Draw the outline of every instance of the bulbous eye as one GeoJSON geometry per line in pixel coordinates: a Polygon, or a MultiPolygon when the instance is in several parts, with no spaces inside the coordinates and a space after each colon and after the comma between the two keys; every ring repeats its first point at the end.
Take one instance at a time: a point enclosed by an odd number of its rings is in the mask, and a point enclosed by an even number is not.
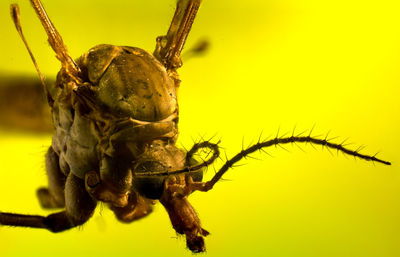
{"type": "MultiPolygon", "coordinates": [[[[152,175],[146,176],[146,175],[138,177],[134,175],[133,182],[134,187],[138,193],[147,198],[152,199],[159,199],[163,192],[164,186],[165,176],[150,176],[152,175]]],[[[140,173],[162,172],[166,170],[166,167],[159,162],[152,160],[147,161],[143,161],[138,164],[135,169],[135,172],[140,173]]]]}
{"type": "Polygon", "coordinates": [[[135,169],[135,172],[141,173],[150,172],[159,172],[166,171],[166,167],[158,161],[154,161],[153,160],[149,161],[144,161],[138,164],[135,169]]]}

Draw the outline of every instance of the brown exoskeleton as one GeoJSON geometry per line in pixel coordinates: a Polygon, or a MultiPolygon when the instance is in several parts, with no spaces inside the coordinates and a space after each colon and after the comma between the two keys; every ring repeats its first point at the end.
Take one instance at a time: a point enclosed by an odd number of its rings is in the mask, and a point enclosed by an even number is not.
{"type": "MultiPolygon", "coordinates": [[[[52,109],[54,132],[53,142],[46,155],[46,165],[49,182],[48,188],[38,189],[38,198],[43,208],[64,208],[65,210],[45,217],[0,212],[0,224],[5,225],[45,228],[53,232],[60,232],[83,224],[92,216],[98,200],[107,203],[121,222],[131,222],[149,214],[155,201],[160,201],[166,209],[175,230],[186,237],[188,248],[194,252],[206,251],[203,237],[209,234],[201,225],[198,216],[188,201],[188,196],[194,191],[208,191],[218,182],[227,170],[243,158],[254,152],[270,146],[289,143],[304,142],[322,145],[367,160],[390,164],[373,156],[364,155],[346,148],[341,144],[332,143],[328,140],[305,136],[278,137],[268,141],[261,141],[243,150],[225,163],[210,181],[203,182],[203,168],[211,164],[219,155],[218,145],[207,141],[196,144],[187,153],[176,146],[178,131],[178,111],[177,92],[180,82],[177,71],[182,65],[180,55],[200,4],[200,0],[180,0],[167,35],[157,38],[156,49],[153,54],[138,48],[122,46],[100,45],[91,49],[75,61],[70,56],[59,34],[52,24],[39,0],[30,0],[49,37],[49,42],[62,66],[54,85],[47,85],[41,75],[48,102],[52,109]],[[209,149],[212,154],[206,161],[198,162],[192,157],[203,148],[209,149]]],[[[18,5],[11,5],[11,12],[18,31],[25,43],[20,24],[18,5]]],[[[27,48],[37,68],[37,66],[28,47],[27,48]]]]}

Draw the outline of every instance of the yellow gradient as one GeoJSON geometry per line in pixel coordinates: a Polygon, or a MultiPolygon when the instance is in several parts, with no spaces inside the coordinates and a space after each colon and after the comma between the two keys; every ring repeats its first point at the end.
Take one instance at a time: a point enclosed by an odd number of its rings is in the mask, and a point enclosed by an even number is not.
{"type": "MultiPolygon", "coordinates": [[[[253,155],[261,160],[248,159],[242,162],[247,165],[230,170],[224,178],[230,179],[219,183],[208,193],[195,192],[190,198],[200,217],[204,228],[212,233],[206,239],[208,253],[203,256],[340,257],[400,257],[400,155],[400,0],[365,1],[357,0],[322,1],[318,0],[204,0],[185,47],[193,46],[199,39],[206,38],[211,42],[210,51],[202,57],[185,61],[180,71],[182,83],[179,93],[180,109],[180,144],[188,148],[203,135],[206,139],[216,134],[229,157],[241,150],[242,137],[245,145],[256,142],[260,134],[274,137],[280,127],[280,134],[309,130],[315,125],[313,134],[339,138],[332,140],[339,143],[349,136],[352,150],[366,144],[362,153],[373,155],[380,150],[378,156],[393,163],[391,167],[359,160],[316,147],[300,145],[304,152],[294,145],[284,146],[290,153],[278,147],[267,150],[273,157],[263,154],[253,155]]],[[[191,256],[182,237],[177,237],[162,206],[158,205],[149,217],[129,225],[119,223],[105,205],[99,206],[93,218],[82,227],[58,234],[33,229],[0,227],[0,256],[191,256]]],[[[166,34],[177,0],[126,0],[42,1],[74,58],[100,43],[135,46],[153,51],[156,36],[166,34]]],[[[46,185],[43,157],[52,137],[0,131],[0,211],[48,215],[49,211],[41,210],[35,195],[36,188],[46,185]]],[[[9,16],[10,1],[0,1],[0,71],[12,74],[30,74],[37,80],[34,68],[9,16]]],[[[40,24],[27,0],[19,0],[23,29],[43,73],[50,78],[61,68],[49,46],[40,24]]],[[[216,170],[223,164],[217,161],[216,170]]],[[[210,168],[208,178],[214,173],[210,168]]]]}

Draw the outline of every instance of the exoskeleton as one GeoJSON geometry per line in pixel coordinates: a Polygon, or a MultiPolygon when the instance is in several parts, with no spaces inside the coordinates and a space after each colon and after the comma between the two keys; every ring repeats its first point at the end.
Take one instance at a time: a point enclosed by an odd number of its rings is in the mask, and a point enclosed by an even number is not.
{"type": "MultiPolygon", "coordinates": [[[[106,202],[120,221],[128,223],[148,215],[152,210],[152,205],[159,201],[166,208],[176,233],[185,234],[188,248],[194,252],[204,252],[205,248],[203,237],[209,234],[202,226],[196,213],[188,201],[188,196],[194,191],[209,191],[228,169],[243,158],[254,152],[273,145],[297,142],[307,142],[326,146],[363,159],[389,164],[373,156],[362,155],[356,151],[348,150],[341,144],[332,143],[326,139],[319,139],[308,136],[277,137],[268,141],[261,141],[240,152],[226,162],[210,181],[203,182],[203,168],[211,164],[219,155],[218,145],[207,141],[196,144],[188,152],[177,147],[179,111],[177,93],[180,83],[177,70],[182,64],[180,55],[200,4],[200,0],[179,0],[168,34],[157,38],[156,48],[153,54],[139,48],[124,46],[102,45],[95,46],[76,60],[71,58],[59,34],[52,24],[39,0],[31,0],[32,5],[39,17],[48,35],[49,42],[62,66],[54,85],[47,85],[41,76],[48,102],[51,107],[54,132],[52,144],[49,148],[46,157],[46,166],[48,177],[48,188],[38,189],[38,198],[43,208],[64,208],[64,210],[45,217],[0,212],[0,224],[6,225],[44,228],[54,232],[59,232],[84,224],[92,216],[98,201],[106,202]],[[201,149],[209,149],[210,155],[206,160],[198,161],[192,157],[201,149]]],[[[19,22],[19,10],[17,5],[11,5],[11,12],[19,34],[26,43],[19,22]]],[[[26,44],[29,52],[37,68],[34,58],[26,44]]]]}

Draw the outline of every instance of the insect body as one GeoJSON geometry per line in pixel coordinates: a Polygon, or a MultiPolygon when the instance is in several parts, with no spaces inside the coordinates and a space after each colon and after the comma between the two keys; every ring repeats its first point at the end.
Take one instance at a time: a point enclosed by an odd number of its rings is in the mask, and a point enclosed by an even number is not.
{"type": "MultiPolygon", "coordinates": [[[[254,152],[270,146],[296,142],[307,142],[326,146],[359,158],[390,164],[373,156],[367,156],[345,148],[342,144],[336,144],[309,136],[294,136],[261,141],[243,150],[225,163],[210,181],[202,182],[203,178],[202,169],[213,162],[219,155],[218,145],[205,141],[194,145],[191,150],[186,152],[176,146],[179,112],[177,97],[177,92],[180,82],[177,71],[181,65],[180,54],[200,4],[200,0],[180,0],[167,35],[158,38],[154,54],[138,48],[122,46],[102,45],[94,47],[75,61],[69,55],[61,37],[50,21],[39,0],[30,0],[49,37],[49,42],[62,64],[62,68],[58,74],[56,84],[47,86],[42,78],[48,102],[52,109],[54,132],[53,140],[46,156],[46,165],[50,186],[38,190],[39,201],[44,208],[65,208],[65,210],[45,217],[0,212],[0,224],[6,225],[44,228],[54,232],[59,232],[84,224],[92,215],[98,201],[107,202],[121,222],[131,222],[149,214],[155,201],[160,201],[168,212],[173,226],[177,233],[185,235],[188,248],[194,252],[204,252],[205,248],[203,237],[209,234],[202,226],[196,213],[188,201],[188,196],[194,191],[208,191],[218,182],[226,171],[243,158],[254,152]],[[206,160],[199,162],[192,157],[201,149],[209,149],[211,154],[206,160]]],[[[12,4],[11,11],[18,31],[25,42],[19,22],[18,6],[12,4]]]]}

